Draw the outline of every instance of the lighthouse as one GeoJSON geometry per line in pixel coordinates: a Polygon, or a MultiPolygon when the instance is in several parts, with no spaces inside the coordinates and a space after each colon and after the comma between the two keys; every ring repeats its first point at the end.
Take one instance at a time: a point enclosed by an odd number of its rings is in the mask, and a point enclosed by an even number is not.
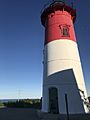
{"type": "Polygon", "coordinates": [[[45,37],[43,55],[43,86],[42,105],[42,112],[57,113],[62,114],[66,114],[67,108],[69,113],[70,114],[87,113],[88,111],[87,102],[88,104],[87,94],[84,79],[81,64],[78,48],[77,42],[74,29],[74,25],[76,18],[76,10],[71,6],[70,6],[64,2],[57,0],[55,0],[44,9],[41,15],[41,22],[45,29],[45,37]]]}

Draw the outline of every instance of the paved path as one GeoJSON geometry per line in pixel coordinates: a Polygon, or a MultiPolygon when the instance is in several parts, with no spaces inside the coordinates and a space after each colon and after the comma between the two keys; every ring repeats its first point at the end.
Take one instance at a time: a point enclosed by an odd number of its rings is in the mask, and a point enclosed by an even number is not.
{"type": "Polygon", "coordinates": [[[0,110],[0,120],[39,120],[37,113],[37,111],[33,109],[29,109],[25,108],[26,109],[22,108],[3,108],[1,109],[0,110]]]}
{"type": "MultiPolygon", "coordinates": [[[[67,116],[63,114],[55,114],[43,113],[39,113],[40,118],[39,116],[40,119],[41,117],[41,120],[67,120],[67,116]]],[[[69,115],[69,120],[90,120],[90,114],[75,114],[73,115],[69,115]]]]}
{"type": "MultiPolygon", "coordinates": [[[[48,114],[45,113],[37,112],[37,110],[28,108],[1,108],[0,111],[0,120],[66,120],[65,115],[50,114],[46,113],[48,114]]],[[[90,120],[90,114],[79,114],[81,115],[77,114],[79,115],[72,115],[70,116],[70,120],[90,120]]]]}

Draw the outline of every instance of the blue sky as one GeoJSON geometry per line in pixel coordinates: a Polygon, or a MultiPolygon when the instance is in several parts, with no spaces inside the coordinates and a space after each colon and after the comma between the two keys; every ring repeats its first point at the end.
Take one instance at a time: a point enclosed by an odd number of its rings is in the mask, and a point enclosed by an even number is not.
{"type": "MultiPolygon", "coordinates": [[[[43,56],[42,51],[43,51],[44,33],[44,29],[42,25],[41,24],[40,19],[41,9],[43,8],[44,4],[48,2],[50,0],[0,0],[0,99],[11,98],[36,98],[41,97],[42,93],[41,91],[42,89],[43,69],[42,61],[43,56]]],[[[77,38],[77,41],[79,45],[80,54],[84,73],[85,80],[88,92],[88,95],[90,95],[90,89],[89,84],[90,86],[90,26],[89,21],[90,23],[90,18],[89,13],[90,9],[89,4],[90,6],[90,2],[89,0],[85,1],[79,1],[74,0],[74,5],[76,6],[77,10],[77,17],[75,25],[75,29],[77,38]]]]}

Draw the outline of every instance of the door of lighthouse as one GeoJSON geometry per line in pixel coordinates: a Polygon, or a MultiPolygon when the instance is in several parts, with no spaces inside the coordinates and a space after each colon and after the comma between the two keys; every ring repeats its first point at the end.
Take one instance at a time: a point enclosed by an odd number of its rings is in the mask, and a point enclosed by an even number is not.
{"type": "Polygon", "coordinates": [[[49,88],[49,112],[52,113],[57,113],[55,114],[59,113],[58,102],[58,92],[57,88],[53,87],[51,88],[49,88]]]}

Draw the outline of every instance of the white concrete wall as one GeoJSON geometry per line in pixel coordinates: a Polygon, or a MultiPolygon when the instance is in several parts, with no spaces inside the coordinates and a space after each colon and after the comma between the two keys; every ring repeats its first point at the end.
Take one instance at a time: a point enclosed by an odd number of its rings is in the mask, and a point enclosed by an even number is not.
{"type": "MultiPolygon", "coordinates": [[[[52,86],[52,84],[57,86],[57,84],[58,86],[59,84],[58,89],[61,89],[61,91],[59,95],[59,97],[64,94],[63,92],[65,89],[66,83],[63,87],[62,83],[62,79],[61,79],[57,81],[53,81],[54,77],[51,81],[49,77],[49,80],[48,79],[48,77],[58,72],[60,73],[61,72],[65,70],[72,69],[75,77],[75,80],[77,84],[78,89],[82,90],[83,92],[84,90],[85,96],[86,98],[87,96],[84,80],[81,66],[79,54],[78,49],[76,42],[74,42],[71,40],[63,39],[65,40],[56,40],[49,43],[45,46],[44,53],[44,77],[43,86],[44,84],[43,89],[44,89],[43,92],[43,102],[42,111],[48,112],[48,89],[48,85],[52,86]],[[48,81],[49,81],[51,82],[49,83],[48,81]],[[45,101],[46,99],[47,101],[45,101]]],[[[65,114],[65,110],[64,112],[62,108],[61,110],[63,114],[63,111],[65,114]]],[[[71,112],[74,113],[73,109],[71,112]]],[[[70,89],[72,88],[68,87],[70,91],[70,89]]],[[[81,102],[79,98],[78,96],[79,101],[81,102]]],[[[84,111],[82,110],[81,110],[82,113],[84,111]]],[[[68,83],[69,83],[68,79],[67,82],[68,83]]],[[[73,91],[75,90],[73,89],[72,89],[73,91]]],[[[61,104],[61,103],[62,102],[58,103],[61,104]]],[[[86,108],[85,111],[87,111],[86,108]]],[[[79,112],[81,111],[80,110],[78,111],[79,112]]],[[[74,83],[73,84],[74,86],[74,83]]],[[[74,102],[74,99],[73,100],[74,102]]]]}

